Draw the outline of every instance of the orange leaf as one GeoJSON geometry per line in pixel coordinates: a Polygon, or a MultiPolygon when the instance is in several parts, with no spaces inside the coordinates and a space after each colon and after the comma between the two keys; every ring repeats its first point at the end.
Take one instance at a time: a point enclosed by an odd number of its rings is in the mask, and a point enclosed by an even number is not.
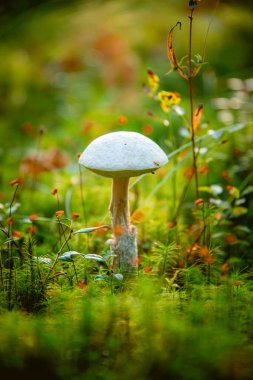
{"type": "Polygon", "coordinates": [[[195,112],[193,120],[193,127],[195,131],[198,127],[203,113],[203,104],[199,104],[196,109],[195,112]]]}
{"type": "Polygon", "coordinates": [[[182,68],[179,63],[176,57],[175,52],[173,46],[173,32],[177,25],[179,25],[181,30],[181,24],[179,21],[170,31],[168,36],[167,45],[167,53],[172,69],[179,72],[178,73],[185,79],[188,80],[188,76],[184,73],[182,68]]]}

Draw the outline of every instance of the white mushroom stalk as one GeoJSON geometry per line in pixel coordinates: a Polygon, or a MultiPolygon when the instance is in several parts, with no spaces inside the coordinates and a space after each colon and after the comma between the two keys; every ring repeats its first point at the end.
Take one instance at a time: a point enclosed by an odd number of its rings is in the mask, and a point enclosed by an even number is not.
{"type": "Polygon", "coordinates": [[[138,133],[132,132],[115,132],[101,136],[93,141],[84,151],[79,159],[79,163],[83,165],[88,169],[96,173],[104,176],[113,178],[111,201],[109,209],[111,216],[113,234],[113,238],[110,242],[111,249],[115,256],[113,266],[118,267],[125,272],[131,272],[138,264],[137,241],[137,235],[136,228],[130,222],[128,193],[129,177],[138,176],[144,173],[153,172],[168,162],[167,157],[161,148],[150,139],[138,133]]]}
{"type": "Polygon", "coordinates": [[[110,241],[111,248],[115,255],[114,266],[130,270],[137,266],[138,262],[136,228],[130,224],[130,218],[128,192],[129,178],[113,178],[111,200],[109,209],[111,216],[113,235],[114,233],[114,239],[110,241]]]}

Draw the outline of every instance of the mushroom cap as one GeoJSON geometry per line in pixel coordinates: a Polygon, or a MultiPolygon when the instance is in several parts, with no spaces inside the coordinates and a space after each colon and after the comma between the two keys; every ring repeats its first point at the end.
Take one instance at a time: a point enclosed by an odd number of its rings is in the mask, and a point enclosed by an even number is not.
{"type": "Polygon", "coordinates": [[[113,178],[118,177],[129,177],[138,176],[144,173],[153,172],[168,162],[168,158],[164,152],[155,142],[143,135],[135,132],[130,132],[122,131],[120,132],[115,132],[103,135],[92,141],[80,156],[79,163],[86,167],[88,169],[96,173],[104,176],[113,178]]]}

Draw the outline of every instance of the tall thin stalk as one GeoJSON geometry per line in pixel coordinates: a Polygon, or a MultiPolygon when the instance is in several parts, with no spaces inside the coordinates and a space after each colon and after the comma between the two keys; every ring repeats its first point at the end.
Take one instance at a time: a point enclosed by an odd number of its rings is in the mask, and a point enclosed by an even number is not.
{"type": "Polygon", "coordinates": [[[196,201],[198,198],[199,200],[198,177],[197,166],[196,147],[195,140],[194,119],[193,97],[192,72],[192,39],[193,19],[193,15],[194,9],[195,8],[191,9],[189,19],[190,19],[189,34],[189,42],[188,63],[188,85],[189,89],[190,111],[190,118],[191,140],[192,147],[193,169],[193,173],[195,180],[196,201]]]}

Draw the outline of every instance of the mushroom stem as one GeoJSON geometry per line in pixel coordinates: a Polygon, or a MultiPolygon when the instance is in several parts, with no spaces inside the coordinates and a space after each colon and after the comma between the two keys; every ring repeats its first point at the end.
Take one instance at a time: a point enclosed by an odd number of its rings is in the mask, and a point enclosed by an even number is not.
{"type": "Polygon", "coordinates": [[[111,248],[115,256],[113,263],[113,267],[120,267],[121,270],[125,271],[132,271],[137,265],[137,251],[136,228],[130,224],[130,218],[128,192],[129,178],[113,178],[111,200],[109,209],[111,216],[114,239],[111,243],[111,248]]]}

